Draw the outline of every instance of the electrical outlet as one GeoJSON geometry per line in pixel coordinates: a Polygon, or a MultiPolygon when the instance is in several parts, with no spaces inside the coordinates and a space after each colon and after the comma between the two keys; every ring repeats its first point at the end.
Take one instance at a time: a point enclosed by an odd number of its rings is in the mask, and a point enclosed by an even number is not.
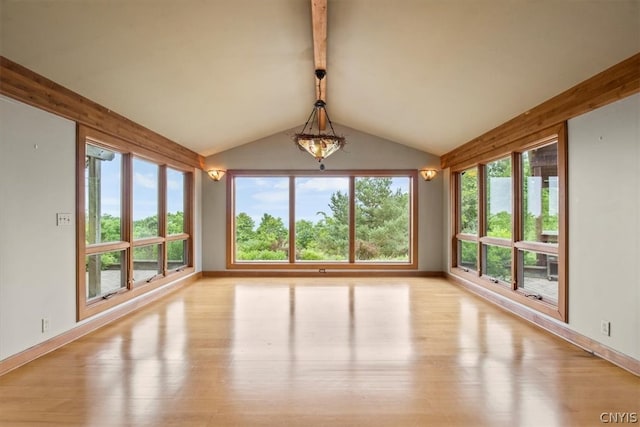
{"type": "Polygon", "coordinates": [[[601,334],[605,335],[606,336],[610,336],[610,329],[611,325],[610,322],[605,320],[601,320],[601,324],[600,328],[601,334]]]}
{"type": "Polygon", "coordinates": [[[57,226],[71,226],[72,224],[72,214],[70,213],[57,213],[56,216],[56,220],[57,226]]]}
{"type": "Polygon", "coordinates": [[[44,333],[48,331],[50,326],[50,323],[49,318],[42,318],[41,321],[41,327],[42,333],[44,333]]]}

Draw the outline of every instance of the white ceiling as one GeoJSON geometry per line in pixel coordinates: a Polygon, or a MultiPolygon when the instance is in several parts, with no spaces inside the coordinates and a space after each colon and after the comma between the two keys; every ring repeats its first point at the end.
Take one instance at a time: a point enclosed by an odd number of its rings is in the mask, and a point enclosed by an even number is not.
{"type": "MultiPolygon", "coordinates": [[[[304,124],[314,102],[314,84],[310,0],[0,0],[1,27],[0,54],[205,156],[304,124]]],[[[640,0],[328,0],[327,107],[332,121],[432,153],[439,156],[572,86],[640,51],[640,0]]]]}

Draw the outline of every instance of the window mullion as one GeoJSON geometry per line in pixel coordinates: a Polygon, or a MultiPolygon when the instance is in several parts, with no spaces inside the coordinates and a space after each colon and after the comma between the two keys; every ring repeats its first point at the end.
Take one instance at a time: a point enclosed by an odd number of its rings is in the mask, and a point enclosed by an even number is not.
{"type": "Polygon", "coordinates": [[[166,239],[168,233],[167,216],[167,169],[165,165],[160,165],[158,172],[159,175],[158,180],[158,219],[159,235],[162,239],[160,247],[162,270],[162,274],[166,276],[168,269],[168,264],[167,255],[168,253],[166,239]]]}
{"type": "Polygon", "coordinates": [[[356,238],[355,223],[355,176],[349,176],[349,196],[348,200],[349,220],[348,219],[349,227],[349,263],[354,265],[355,261],[355,242],[356,238]]]}
{"type": "Polygon", "coordinates": [[[515,242],[522,240],[522,168],[521,155],[515,151],[512,155],[512,213],[512,262],[511,266],[512,270],[511,274],[512,280],[511,286],[514,291],[518,289],[518,273],[519,268],[518,257],[518,250],[515,246],[515,242]]]}
{"type": "Polygon", "coordinates": [[[478,239],[479,243],[477,249],[477,258],[478,262],[477,269],[478,276],[482,276],[484,273],[484,247],[480,242],[482,237],[486,236],[487,222],[486,207],[487,203],[486,198],[487,191],[486,190],[486,165],[480,164],[478,167],[477,181],[478,189],[478,239]]]}
{"type": "Polygon", "coordinates": [[[133,289],[133,251],[132,247],[133,239],[133,205],[132,201],[133,193],[132,154],[123,154],[122,159],[123,164],[122,173],[122,210],[121,214],[122,220],[122,240],[131,244],[125,252],[126,277],[127,289],[133,289]]]}
{"type": "Polygon", "coordinates": [[[194,254],[193,256],[194,245],[193,230],[194,214],[193,210],[194,196],[194,190],[193,173],[185,175],[184,184],[184,214],[183,232],[189,235],[186,245],[186,252],[184,261],[187,266],[193,266],[194,254]]]}
{"type": "Polygon", "coordinates": [[[452,178],[450,181],[450,194],[454,194],[453,203],[450,203],[453,220],[450,225],[451,233],[452,236],[456,236],[456,238],[451,239],[451,254],[449,266],[451,268],[460,267],[459,262],[459,256],[458,256],[460,244],[457,237],[461,229],[462,196],[462,172],[452,173],[452,178]]]}
{"type": "Polygon", "coordinates": [[[290,265],[296,263],[296,248],[295,246],[296,230],[295,226],[296,222],[295,199],[295,176],[289,176],[289,252],[288,257],[290,265]]]}

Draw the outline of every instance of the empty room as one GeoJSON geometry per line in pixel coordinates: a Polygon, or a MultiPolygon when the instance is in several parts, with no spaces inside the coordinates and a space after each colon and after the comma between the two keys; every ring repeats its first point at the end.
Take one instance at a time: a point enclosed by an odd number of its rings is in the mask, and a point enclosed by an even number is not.
{"type": "Polygon", "coordinates": [[[161,0],[0,0],[0,426],[590,426],[640,423],[640,0],[161,0]]]}

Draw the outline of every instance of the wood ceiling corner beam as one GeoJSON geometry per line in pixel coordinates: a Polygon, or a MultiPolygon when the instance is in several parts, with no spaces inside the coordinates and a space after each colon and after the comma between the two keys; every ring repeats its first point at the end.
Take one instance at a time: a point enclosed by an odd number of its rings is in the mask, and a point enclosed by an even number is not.
{"type": "Polygon", "coordinates": [[[512,142],[631,95],[640,92],[640,52],[586,80],[510,120],[441,156],[441,168],[457,168],[473,164],[475,159],[483,157],[487,158],[505,151],[505,147],[512,142]]]}
{"type": "Polygon", "coordinates": [[[103,132],[131,143],[136,146],[152,151],[191,167],[204,169],[205,161],[204,157],[181,145],[66,88],[0,55],[0,94],[17,100],[103,132]]]}
{"type": "MultiPolygon", "coordinates": [[[[321,69],[326,70],[327,42],[327,0],[311,0],[312,25],[314,56],[314,70],[321,69]]],[[[326,85],[327,77],[321,80],[315,79],[316,95],[316,99],[320,99],[326,102],[326,85]]],[[[326,129],[326,116],[321,109],[318,121],[320,130],[326,129]]]]}

